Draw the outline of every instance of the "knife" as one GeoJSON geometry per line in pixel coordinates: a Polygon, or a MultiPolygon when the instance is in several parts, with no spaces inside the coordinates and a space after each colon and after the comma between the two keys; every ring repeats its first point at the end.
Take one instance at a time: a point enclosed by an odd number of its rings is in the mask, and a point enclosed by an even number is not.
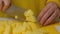
{"type": "Polygon", "coordinates": [[[17,20],[24,21],[25,19],[24,12],[28,9],[20,8],[12,4],[11,5],[8,9],[7,11],[6,9],[6,13],[10,16],[15,19],[15,16],[19,17],[15,20],[17,20]]]}
{"type": "Polygon", "coordinates": [[[55,28],[58,32],[60,34],[60,26],[55,26],[55,28]]]}

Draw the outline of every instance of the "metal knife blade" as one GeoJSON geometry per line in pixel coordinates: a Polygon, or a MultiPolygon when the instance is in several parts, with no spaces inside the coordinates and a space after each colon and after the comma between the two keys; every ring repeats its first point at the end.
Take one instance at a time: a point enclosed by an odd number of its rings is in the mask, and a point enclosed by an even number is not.
{"type": "Polygon", "coordinates": [[[55,28],[58,32],[60,34],[60,26],[55,26],[55,28]]]}
{"type": "Polygon", "coordinates": [[[15,19],[15,16],[18,16],[17,20],[19,20],[24,21],[25,19],[24,12],[27,10],[22,8],[16,7],[16,6],[12,4],[11,6],[6,12],[8,15],[15,19]]]}

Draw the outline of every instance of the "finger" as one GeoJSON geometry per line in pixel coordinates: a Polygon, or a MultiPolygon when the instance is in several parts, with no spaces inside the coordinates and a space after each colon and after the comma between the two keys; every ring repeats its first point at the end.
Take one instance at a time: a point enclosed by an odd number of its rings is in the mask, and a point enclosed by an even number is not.
{"type": "Polygon", "coordinates": [[[43,26],[45,26],[56,23],[57,21],[55,18],[52,22],[46,25],[43,26]]]}
{"type": "Polygon", "coordinates": [[[59,17],[60,19],[60,15],[59,13],[59,17]]]}
{"type": "Polygon", "coordinates": [[[49,11],[45,12],[47,13],[41,18],[40,24],[41,22],[42,26],[49,17],[50,15],[51,17],[51,15],[54,11],[54,7],[52,7],[54,6],[50,7],[49,11]]]}
{"type": "Polygon", "coordinates": [[[58,8],[59,12],[59,15],[58,13],[60,19],[60,10],[58,8]]]}
{"type": "Polygon", "coordinates": [[[2,0],[0,0],[0,11],[2,8],[2,0]]]}
{"type": "Polygon", "coordinates": [[[47,5],[40,13],[41,14],[39,14],[37,19],[38,19],[39,22],[41,19],[48,10],[50,9],[51,5],[47,5]],[[47,8],[46,9],[46,7],[47,7],[47,8]]]}
{"type": "Polygon", "coordinates": [[[57,20],[58,16],[57,18],[53,20],[50,24],[53,24],[59,22],[57,20]]]}
{"type": "MultiPolygon", "coordinates": [[[[58,14],[59,15],[58,13],[57,16],[53,21],[50,21],[52,22],[47,25],[57,23],[59,21],[57,19],[59,18],[58,14]]],[[[57,14],[59,11],[59,9],[57,9],[57,14]]]]}
{"type": "Polygon", "coordinates": [[[50,23],[47,25],[52,24],[58,21],[55,19],[50,23]]]}
{"type": "Polygon", "coordinates": [[[3,0],[4,2],[4,3],[3,11],[7,11],[6,10],[10,5],[10,0],[3,0]]]}
{"type": "Polygon", "coordinates": [[[46,25],[47,25],[53,21],[57,16],[57,12],[55,11],[51,17],[43,24],[46,25]]]}

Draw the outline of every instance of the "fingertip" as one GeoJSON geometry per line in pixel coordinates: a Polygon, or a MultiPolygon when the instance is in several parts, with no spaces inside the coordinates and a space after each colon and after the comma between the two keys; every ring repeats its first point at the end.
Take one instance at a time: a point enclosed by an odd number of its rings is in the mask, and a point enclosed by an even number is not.
{"type": "Polygon", "coordinates": [[[48,24],[45,24],[47,23],[43,24],[45,26],[48,24]]]}
{"type": "Polygon", "coordinates": [[[40,24],[43,25],[43,23],[44,22],[40,21],[40,24]]]}
{"type": "Polygon", "coordinates": [[[43,25],[45,26],[50,24],[51,22],[50,21],[46,21],[43,25]]]}
{"type": "Polygon", "coordinates": [[[8,5],[4,5],[3,9],[2,10],[2,11],[6,11],[9,7],[8,5]]]}
{"type": "Polygon", "coordinates": [[[2,10],[2,4],[0,4],[0,10],[2,10]]]}
{"type": "Polygon", "coordinates": [[[43,24],[43,26],[46,26],[52,24],[50,23],[46,22],[48,23],[43,24]]]}
{"type": "Polygon", "coordinates": [[[1,11],[1,6],[0,9],[1,11]]]}
{"type": "Polygon", "coordinates": [[[40,22],[39,16],[37,19],[38,22],[40,22]]]}
{"type": "Polygon", "coordinates": [[[5,13],[6,9],[4,6],[2,10],[3,11],[4,11],[5,13]]]}
{"type": "Polygon", "coordinates": [[[2,10],[2,3],[0,6],[0,10],[2,10]]]}

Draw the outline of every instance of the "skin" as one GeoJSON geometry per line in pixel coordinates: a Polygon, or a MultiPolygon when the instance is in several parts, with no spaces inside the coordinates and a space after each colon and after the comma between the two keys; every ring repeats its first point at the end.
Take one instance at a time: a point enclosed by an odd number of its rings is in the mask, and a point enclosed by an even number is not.
{"type": "Polygon", "coordinates": [[[45,7],[40,13],[38,16],[38,20],[41,24],[42,25],[46,26],[47,25],[54,23],[56,23],[54,22],[58,19],[56,18],[59,18],[60,12],[58,7],[55,3],[51,2],[49,3],[48,3],[45,7]]]}
{"type": "Polygon", "coordinates": [[[59,14],[59,19],[60,17],[60,12],[59,14]]]}
{"type": "Polygon", "coordinates": [[[4,11],[8,10],[7,9],[10,5],[10,0],[0,0],[0,10],[4,11]]]}
{"type": "MultiPolygon", "coordinates": [[[[55,23],[57,18],[59,18],[60,13],[59,10],[58,6],[54,3],[52,2],[51,2],[47,4],[40,13],[37,18],[38,20],[41,24],[41,25],[45,25],[43,26],[50,24],[55,23]]],[[[10,0],[0,0],[0,10],[5,11],[9,8],[10,4],[10,0]]]]}

